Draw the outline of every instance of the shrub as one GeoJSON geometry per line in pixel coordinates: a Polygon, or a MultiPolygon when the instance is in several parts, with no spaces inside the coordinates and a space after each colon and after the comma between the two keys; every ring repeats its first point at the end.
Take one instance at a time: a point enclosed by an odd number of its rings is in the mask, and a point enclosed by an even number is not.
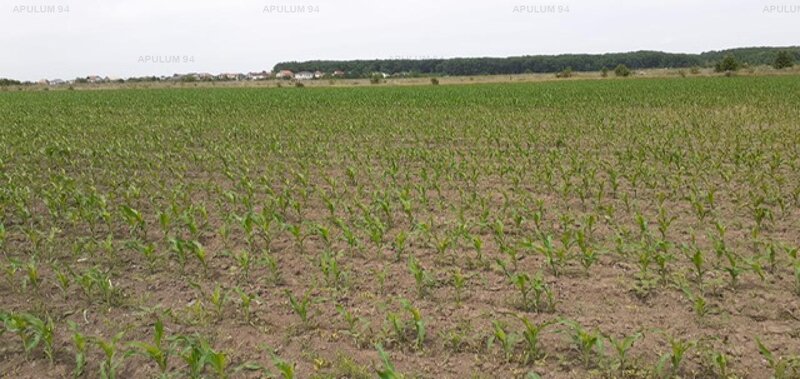
{"type": "Polygon", "coordinates": [[[373,84],[379,84],[381,81],[381,77],[377,75],[372,75],[370,78],[370,83],[373,84]]]}
{"type": "Polygon", "coordinates": [[[690,69],[690,73],[693,75],[701,74],[700,73],[700,68],[696,66],[694,66],[690,69]]]}
{"type": "Polygon", "coordinates": [[[620,64],[615,68],[614,72],[616,76],[621,77],[628,77],[631,73],[630,69],[625,65],[624,64],[620,64]]]}
{"type": "Polygon", "coordinates": [[[601,76],[605,78],[606,77],[608,76],[608,72],[609,70],[608,68],[604,66],[601,70],[601,76]]]}
{"type": "Polygon", "coordinates": [[[430,81],[432,85],[439,85],[439,81],[438,78],[431,78],[430,81]]]}
{"type": "Polygon", "coordinates": [[[560,72],[556,74],[556,77],[559,78],[569,78],[573,76],[573,71],[571,67],[567,67],[560,72]]]}
{"type": "Polygon", "coordinates": [[[715,66],[715,72],[732,72],[736,71],[740,68],[740,64],[732,54],[728,54],[719,62],[715,66]]]}
{"type": "Polygon", "coordinates": [[[787,51],[779,51],[773,64],[774,69],[781,69],[793,67],[794,63],[794,57],[791,52],[787,51]]]}

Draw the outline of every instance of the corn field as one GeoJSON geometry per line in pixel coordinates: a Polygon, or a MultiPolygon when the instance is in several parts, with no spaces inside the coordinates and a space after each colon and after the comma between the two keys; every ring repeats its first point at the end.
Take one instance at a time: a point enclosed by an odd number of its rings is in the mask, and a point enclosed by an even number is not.
{"type": "Polygon", "coordinates": [[[800,367],[800,83],[795,76],[591,80],[536,83],[350,88],[125,89],[94,91],[0,92],[0,377],[173,378],[798,378],[800,367]]]}

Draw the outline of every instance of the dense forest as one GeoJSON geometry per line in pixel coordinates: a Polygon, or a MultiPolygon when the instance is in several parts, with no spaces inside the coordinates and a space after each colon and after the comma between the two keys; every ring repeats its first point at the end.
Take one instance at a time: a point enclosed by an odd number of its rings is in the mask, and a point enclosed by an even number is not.
{"type": "Polygon", "coordinates": [[[300,62],[283,62],[276,65],[274,70],[311,71],[321,71],[329,73],[338,70],[344,71],[349,77],[364,77],[376,72],[392,74],[402,73],[410,75],[418,74],[453,75],[508,74],[558,72],[567,68],[579,71],[600,71],[603,67],[613,68],[621,63],[632,69],[661,68],[710,67],[730,53],[742,64],[753,65],[772,64],[779,51],[784,50],[789,51],[795,56],[795,60],[800,60],[800,46],[792,47],[756,47],[704,52],[700,54],[667,53],[656,51],[642,51],[622,53],[545,55],[499,58],[460,58],[411,60],[407,59],[337,61],[319,60],[300,62]]]}

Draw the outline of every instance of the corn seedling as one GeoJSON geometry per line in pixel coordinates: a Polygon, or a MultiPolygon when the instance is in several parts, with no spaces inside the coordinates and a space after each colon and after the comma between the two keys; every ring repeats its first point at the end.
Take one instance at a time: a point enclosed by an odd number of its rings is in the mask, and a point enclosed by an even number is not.
{"type": "Polygon", "coordinates": [[[405,231],[401,231],[396,235],[394,240],[392,246],[395,252],[395,260],[399,262],[405,252],[406,247],[407,243],[408,235],[405,231]]]}
{"type": "Polygon", "coordinates": [[[146,224],[143,215],[138,211],[126,205],[122,205],[120,209],[130,228],[131,235],[135,231],[140,231],[143,235],[143,239],[147,240],[146,229],[146,224]]]}
{"type": "Polygon", "coordinates": [[[251,322],[251,306],[252,302],[256,297],[255,295],[246,293],[245,291],[238,287],[233,290],[239,295],[240,303],[240,307],[244,316],[246,322],[249,323],[251,322]]]}
{"type": "Polygon", "coordinates": [[[667,339],[670,346],[670,351],[662,355],[656,366],[656,372],[659,377],[664,377],[667,372],[666,370],[666,364],[669,363],[670,371],[669,369],[667,377],[675,377],[681,372],[682,364],[687,353],[696,345],[696,341],[684,340],[667,335],[667,339]]]}
{"type": "Polygon", "coordinates": [[[453,271],[452,278],[452,283],[454,288],[456,304],[461,304],[463,290],[466,283],[466,279],[459,268],[458,268],[453,271]]]}
{"type": "Polygon", "coordinates": [[[532,361],[536,361],[544,356],[544,354],[540,347],[540,335],[546,328],[554,324],[554,322],[550,321],[538,324],[531,321],[526,317],[517,315],[516,317],[523,323],[524,327],[522,334],[523,339],[526,345],[525,362],[526,364],[532,361]]]}
{"type": "Polygon", "coordinates": [[[490,350],[495,342],[498,342],[503,350],[504,358],[509,363],[513,358],[514,351],[520,340],[520,336],[514,332],[507,331],[507,326],[503,323],[499,321],[492,321],[493,329],[493,333],[489,338],[487,345],[490,350]]]}
{"type": "Polygon", "coordinates": [[[705,316],[709,312],[707,299],[700,293],[698,294],[692,292],[688,287],[684,286],[681,288],[687,298],[692,303],[693,309],[696,315],[701,318],[705,316]]]}
{"type": "Polygon", "coordinates": [[[211,367],[218,379],[228,379],[227,369],[230,362],[227,353],[221,351],[217,351],[213,349],[206,345],[205,348],[205,360],[207,365],[211,367]]]}
{"type": "Polygon", "coordinates": [[[157,365],[162,377],[165,377],[168,366],[168,360],[171,353],[169,347],[163,345],[164,333],[164,327],[163,322],[159,319],[157,319],[154,328],[154,335],[152,343],[134,341],[128,344],[130,349],[126,354],[126,356],[138,355],[149,359],[157,365]]]}
{"type": "Polygon", "coordinates": [[[271,253],[265,252],[263,256],[263,261],[267,268],[270,274],[269,277],[269,281],[276,285],[281,284],[283,281],[278,261],[271,253]]]}
{"type": "Polygon", "coordinates": [[[426,296],[428,291],[428,287],[430,286],[432,281],[428,273],[421,265],[417,259],[413,256],[409,256],[408,263],[408,267],[415,281],[419,297],[421,298],[426,296]]]}
{"type": "Polygon", "coordinates": [[[424,344],[426,336],[426,332],[425,323],[422,318],[420,310],[407,300],[401,299],[401,302],[405,310],[409,312],[412,318],[412,324],[416,332],[415,347],[416,348],[421,350],[424,344]]]}
{"type": "Polygon", "coordinates": [[[307,324],[309,320],[309,307],[311,303],[311,295],[309,290],[305,292],[302,298],[296,298],[290,291],[286,290],[286,294],[288,298],[291,309],[301,318],[303,324],[307,324]]]}
{"type": "Polygon", "coordinates": [[[74,378],[78,378],[84,374],[85,369],[87,362],[87,344],[88,338],[83,334],[78,331],[77,324],[71,321],[68,321],[70,329],[72,330],[72,340],[75,350],[75,367],[72,373],[74,378]]]}
{"type": "Polygon", "coordinates": [[[252,259],[250,253],[246,250],[242,250],[236,253],[234,257],[242,276],[242,279],[246,281],[249,280],[249,276],[252,265],[252,259]]]}
{"type": "Polygon", "coordinates": [[[188,367],[188,376],[191,378],[196,379],[200,378],[204,370],[206,362],[206,352],[203,348],[205,342],[200,340],[198,337],[188,336],[177,336],[172,339],[173,343],[173,349],[188,367]]]}
{"type": "Polygon", "coordinates": [[[288,362],[275,355],[273,355],[272,359],[274,364],[278,370],[280,374],[282,379],[294,379],[295,375],[296,365],[293,363],[288,362]]]}
{"type": "Polygon", "coordinates": [[[123,362],[124,356],[121,358],[118,357],[119,349],[119,343],[125,333],[121,332],[115,335],[110,339],[105,339],[101,337],[93,337],[92,340],[95,344],[104,353],[104,358],[100,365],[100,377],[104,379],[113,379],[117,377],[117,371],[119,367],[123,362]]]}
{"type": "Polygon", "coordinates": [[[619,372],[620,376],[624,376],[623,373],[627,368],[628,364],[628,355],[635,343],[643,337],[643,333],[639,332],[619,339],[609,335],[604,336],[616,353],[616,360],[615,365],[619,372]]]}
{"type": "Polygon", "coordinates": [[[213,305],[217,320],[221,320],[223,317],[225,304],[227,303],[227,293],[218,283],[214,289],[209,296],[209,302],[213,305]]]}
{"type": "Polygon", "coordinates": [[[599,355],[602,348],[602,341],[600,333],[598,331],[588,330],[578,323],[570,320],[564,320],[559,323],[566,325],[568,329],[559,331],[569,333],[570,338],[575,349],[580,352],[584,366],[588,368],[591,365],[592,353],[597,351],[599,355]]]}
{"type": "Polygon", "coordinates": [[[339,289],[346,285],[347,275],[340,266],[338,261],[339,255],[325,250],[320,257],[319,265],[323,278],[329,287],[339,289]]]}
{"type": "Polygon", "coordinates": [[[760,339],[756,336],[756,341],[760,354],[766,361],[769,367],[773,372],[772,379],[785,379],[796,378],[799,373],[800,375],[800,356],[777,356],[762,343],[760,339]]]}
{"type": "Polygon", "coordinates": [[[382,346],[379,344],[375,346],[378,351],[382,364],[382,368],[376,370],[377,375],[381,379],[401,379],[405,377],[397,371],[395,367],[392,363],[388,354],[384,351],[382,346]]]}

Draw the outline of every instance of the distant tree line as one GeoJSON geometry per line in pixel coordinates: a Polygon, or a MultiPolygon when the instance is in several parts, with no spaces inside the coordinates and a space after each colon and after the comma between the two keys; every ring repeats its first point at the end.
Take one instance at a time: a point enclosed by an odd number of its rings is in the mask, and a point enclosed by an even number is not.
{"type": "Polygon", "coordinates": [[[21,84],[21,82],[16,80],[4,78],[0,78],[0,86],[4,86],[19,85],[21,84]]]}
{"type": "Polygon", "coordinates": [[[784,51],[796,60],[800,59],[800,47],[779,48],[769,47],[756,47],[704,52],[700,54],[667,53],[656,51],[642,51],[623,53],[597,54],[577,54],[526,56],[502,58],[462,58],[410,60],[406,59],[335,61],[323,60],[278,63],[273,70],[314,71],[332,72],[338,70],[344,71],[348,77],[367,77],[376,72],[395,74],[401,73],[409,76],[420,75],[474,75],[497,74],[548,73],[564,72],[568,69],[576,71],[600,71],[605,68],[609,69],[622,65],[630,69],[708,67],[714,67],[730,54],[741,64],[754,65],[773,65],[779,52],[784,51]]]}

